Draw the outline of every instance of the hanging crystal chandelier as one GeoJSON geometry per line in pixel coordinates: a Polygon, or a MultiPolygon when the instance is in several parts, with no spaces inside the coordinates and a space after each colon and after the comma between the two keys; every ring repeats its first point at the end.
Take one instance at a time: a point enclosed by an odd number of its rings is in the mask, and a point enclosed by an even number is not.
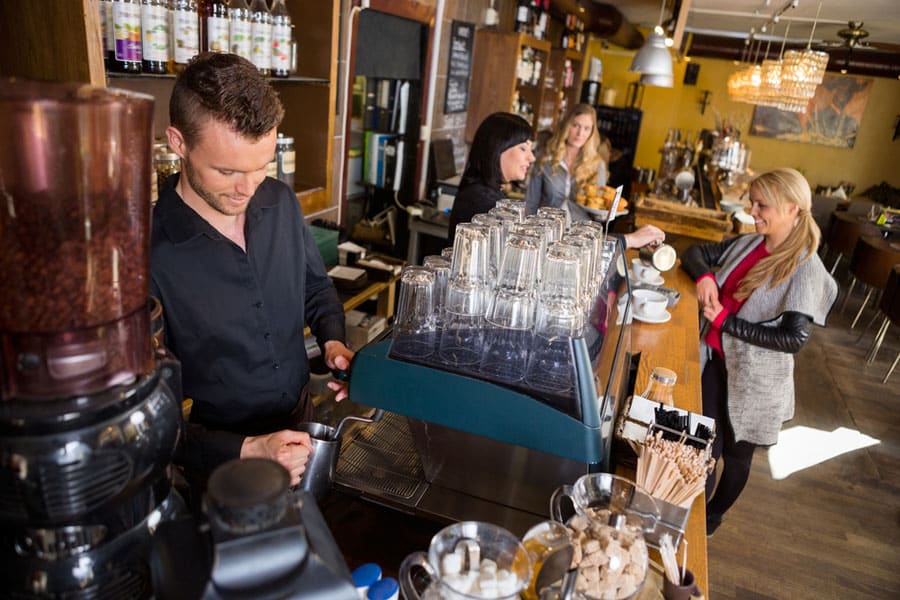
{"type": "MultiPolygon", "coordinates": [[[[756,64],[756,55],[752,65],[732,74],[727,83],[729,96],[732,100],[794,112],[804,113],[817,88],[823,81],[829,58],[827,53],[810,49],[821,8],[820,1],[806,49],[783,51],[790,27],[789,21],[783,40],[781,56],[778,60],[764,59],[760,64],[756,64]]],[[[752,28],[748,44],[752,46],[754,32],[752,28]]]]}

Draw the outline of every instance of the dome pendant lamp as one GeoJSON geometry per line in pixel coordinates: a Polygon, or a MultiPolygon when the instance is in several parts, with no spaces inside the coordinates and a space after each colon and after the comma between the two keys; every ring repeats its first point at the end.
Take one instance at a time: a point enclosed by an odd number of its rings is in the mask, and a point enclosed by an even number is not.
{"type": "Polygon", "coordinates": [[[673,84],[673,71],[672,60],[661,24],[665,6],[665,0],[662,0],[659,23],[648,36],[644,44],[636,54],[629,71],[641,73],[641,84],[672,88],[673,84]]]}

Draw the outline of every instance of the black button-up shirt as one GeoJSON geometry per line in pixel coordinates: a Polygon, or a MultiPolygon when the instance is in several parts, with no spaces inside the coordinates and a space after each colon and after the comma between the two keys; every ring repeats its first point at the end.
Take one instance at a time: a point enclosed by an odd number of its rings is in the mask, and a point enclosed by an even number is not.
{"type": "Polygon", "coordinates": [[[330,340],[345,341],[344,311],[294,194],[281,181],[265,178],[248,205],[245,227],[246,252],[211,226],[182,200],[175,190],[175,177],[167,181],[153,212],[150,292],[163,303],[166,345],[181,362],[183,394],[193,399],[188,435],[178,457],[186,466],[207,472],[227,459],[238,457],[244,435],[256,435],[286,428],[310,374],[302,331],[307,322],[320,345],[330,340]]]}

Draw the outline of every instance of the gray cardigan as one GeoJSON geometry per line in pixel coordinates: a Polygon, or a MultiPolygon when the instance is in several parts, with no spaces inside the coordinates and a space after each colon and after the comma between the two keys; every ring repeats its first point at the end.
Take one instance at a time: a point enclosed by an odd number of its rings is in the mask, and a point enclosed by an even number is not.
{"type": "MultiPolygon", "coordinates": [[[[787,353],[763,348],[743,341],[722,332],[722,344],[728,375],[728,413],[737,441],[745,440],[758,445],[771,445],[776,443],[783,422],[793,419],[794,401],[793,356],[787,353]]],[[[837,295],[837,285],[816,254],[799,266],[789,278],[774,288],[762,286],[753,291],[741,307],[736,316],[745,320],[768,326],[778,327],[782,314],[789,311],[808,315],[816,325],[823,326],[837,295]]],[[[718,262],[720,268],[715,277],[720,288],[737,265],[764,240],[763,236],[754,234],[742,236],[725,251],[718,262]]]]}
{"type": "MultiPolygon", "coordinates": [[[[565,162],[561,161],[555,170],[550,163],[537,163],[530,174],[526,190],[526,214],[534,214],[539,207],[546,206],[561,208],[569,201],[566,207],[570,213],[572,221],[587,220],[591,217],[575,200],[574,178],[569,175],[565,162]]],[[[605,185],[607,180],[606,164],[602,160],[599,165],[596,183],[600,185],[605,185]]]]}

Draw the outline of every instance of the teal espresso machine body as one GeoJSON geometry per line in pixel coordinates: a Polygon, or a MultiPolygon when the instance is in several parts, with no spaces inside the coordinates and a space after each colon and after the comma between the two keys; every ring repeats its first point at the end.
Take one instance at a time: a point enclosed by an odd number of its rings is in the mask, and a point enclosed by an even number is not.
{"type": "MultiPolygon", "coordinates": [[[[628,391],[631,337],[630,324],[621,317],[629,310],[630,297],[622,243],[609,239],[607,268],[581,337],[568,338],[570,367],[574,372],[574,384],[570,390],[538,389],[523,382],[512,383],[489,380],[476,371],[442,365],[438,353],[414,359],[392,357],[390,338],[364,347],[354,357],[349,392],[354,402],[383,409],[408,427],[424,480],[422,491],[407,499],[343,481],[339,463],[337,481],[387,504],[398,503],[423,513],[455,520],[488,518],[521,534],[529,524],[548,517],[549,498],[558,485],[570,484],[584,473],[608,470],[615,416],[628,391]]],[[[391,453],[389,439],[381,457],[391,453]]]]}

